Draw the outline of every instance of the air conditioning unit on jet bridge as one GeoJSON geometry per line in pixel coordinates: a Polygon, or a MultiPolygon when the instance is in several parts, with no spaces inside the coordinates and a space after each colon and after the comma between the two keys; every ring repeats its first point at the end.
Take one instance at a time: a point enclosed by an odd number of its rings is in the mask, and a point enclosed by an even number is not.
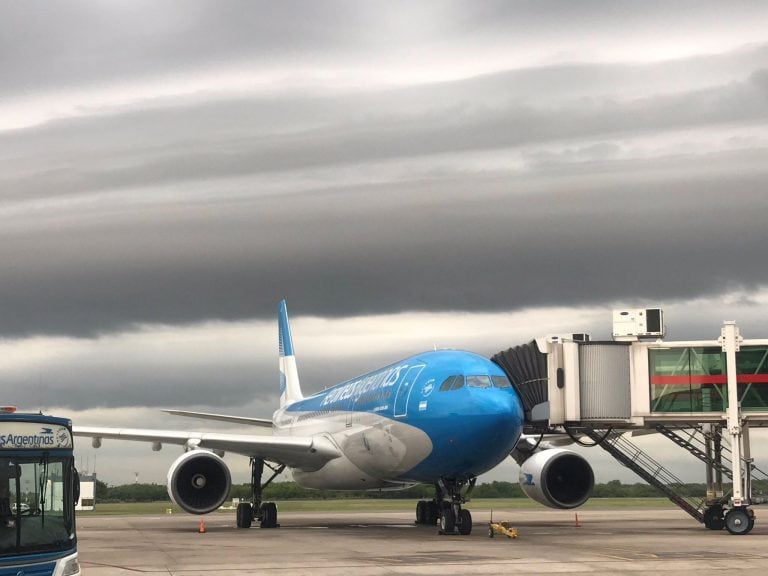
{"type": "Polygon", "coordinates": [[[658,308],[652,308],[648,309],[635,309],[613,310],[613,339],[617,341],[635,341],[640,339],[649,338],[654,339],[663,338],[665,333],[662,310],[658,308]]]}

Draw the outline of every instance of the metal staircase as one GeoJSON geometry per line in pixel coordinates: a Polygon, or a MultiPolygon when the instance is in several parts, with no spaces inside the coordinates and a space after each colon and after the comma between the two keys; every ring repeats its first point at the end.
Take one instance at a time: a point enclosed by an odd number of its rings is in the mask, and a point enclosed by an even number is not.
{"type": "Polygon", "coordinates": [[[675,504],[699,522],[704,523],[704,515],[703,510],[705,503],[705,498],[696,499],[682,495],[679,491],[685,483],[639,448],[623,436],[625,431],[599,430],[591,428],[583,428],[578,431],[584,434],[609,453],[618,461],[633,471],[649,484],[661,492],[675,504]]]}
{"type": "MultiPolygon", "coordinates": [[[[658,424],[653,427],[660,433],[665,436],[703,462],[730,479],[733,477],[730,448],[724,443],[721,447],[721,456],[719,460],[707,454],[705,435],[699,426],[692,425],[689,427],[673,429],[662,424],[658,424]],[[687,432],[686,437],[683,436],[683,431],[687,432]]],[[[750,463],[749,469],[753,477],[761,479],[768,479],[768,474],[759,468],[754,463],[750,463]]]]}
{"type": "Polygon", "coordinates": [[[685,449],[694,456],[729,478],[732,479],[731,461],[726,457],[718,459],[712,457],[705,452],[704,447],[704,440],[700,439],[696,436],[696,432],[702,432],[696,426],[689,429],[688,437],[684,438],[680,433],[683,430],[674,430],[661,424],[657,424],[654,428],[661,434],[671,440],[679,446],[685,449]]]}

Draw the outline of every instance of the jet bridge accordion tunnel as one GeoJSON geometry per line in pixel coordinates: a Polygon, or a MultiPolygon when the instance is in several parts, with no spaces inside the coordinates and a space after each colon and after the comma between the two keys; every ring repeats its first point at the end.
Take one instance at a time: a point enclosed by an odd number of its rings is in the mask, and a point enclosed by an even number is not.
{"type": "Polygon", "coordinates": [[[587,335],[575,334],[568,339],[558,337],[534,340],[498,353],[490,358],[502,368],[519,395],[525,412],[526,423],[535,427],[546,427],[570,423],[591,422],[596,423],[625,422],[631,418],[630,360],[631,350],[629,342],[590,342],[587,335]]]}

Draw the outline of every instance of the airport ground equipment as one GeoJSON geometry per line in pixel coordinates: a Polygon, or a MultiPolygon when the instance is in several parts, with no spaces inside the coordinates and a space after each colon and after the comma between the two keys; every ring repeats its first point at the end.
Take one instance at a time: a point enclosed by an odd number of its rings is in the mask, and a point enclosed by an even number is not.
{"type": "Polygon", "coordinates": [[[42,415],[16,413],[14,407],[0,407],[0,574],[48,576],[79,576],[81,572],[78,559],[75,525],[75,503],[78,498],[79,477],[74,465],[72,427],[68,419],[42,415]]]}
{"type": "Polygon", "coordinates": [[[493,522],[492,510],[491,512],[491,517],[489,523],[488,534],[489,538],[493,538],[497,534],[503,535],[511,539],[516,539],[518,536],[518,530],[510,525],[510,523],[505,521],[501,522],[493,522]]]}
{"type": "MultiPolygon", "coordinates": [[[[592,341],[587,334],[562,334],[543,337],[496,354],[492,359],[502,367],[521,397],[526,417],[526,432],[531,435],[568,434],[577,443],[601,447],[709,529],[726,529],[732,534],[748,534],[756,522],[751,506],[759,500],[752,495],[752,480],[768,478],[751,457],[749,429],[768,425],[768,340],[743,340],[735,323],[724,321],[719,339],[698,341],[664,341],[663,312],[658,308],[614,311],[613,341],[592,341]],[[682,481],[627,438],[628,432],[658,432],[705,464],[707,491],[698,499],[681,494],[682,481]]],[[[512,454],[520,463],[520,454],[512,454]]]]}

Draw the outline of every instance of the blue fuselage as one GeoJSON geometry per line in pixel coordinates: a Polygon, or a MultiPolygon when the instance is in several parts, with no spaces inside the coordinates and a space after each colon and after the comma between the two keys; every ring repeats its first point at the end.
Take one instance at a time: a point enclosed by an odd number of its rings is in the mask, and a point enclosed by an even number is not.
{"type": "Polygon", "coordinates": [[[372,488],[412,482],[433,483],[441,478],[470,479],[491,469],[504,460],[515,446],[522,432],[523,412],[520,400],[501,369],[494,363],[476,354],[460,351],[436,351],[423,353],[329,388],[320,393],[293,403],[278,411],[274,417],[276,434],[289,435],[326,434],[339,448],[345,457],[327,465],[326,469],[305,473],[294,471],[294,478],[307,486],[345,488],[372,488]]]}

